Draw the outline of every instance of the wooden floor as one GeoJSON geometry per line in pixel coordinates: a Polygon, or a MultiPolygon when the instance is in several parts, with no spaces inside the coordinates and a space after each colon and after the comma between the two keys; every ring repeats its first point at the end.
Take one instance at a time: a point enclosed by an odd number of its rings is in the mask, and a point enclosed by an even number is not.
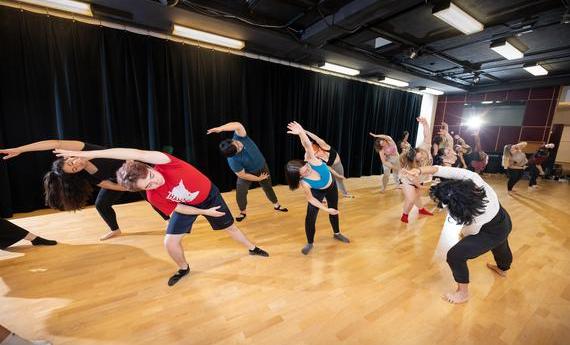
{"type": "MultiPolygon", "coordinates": [[[[468,304],[456,306],[443,302],[439,296],[454,285],[446,263],[431,260],[444,218],[444,213],[419,218],[413,212],[408,226],[399,223],[402,195],[397,189],[379,194],[380,177],[350,179],[347,184],[358,198],[341,200],[341,229],[353,242],[347,245],[333,240],[327,217],[320,214],[314,251],[306,257],[299,252],[305,241],[303,226],[306,203],[301,192],[293,193],[281,185],[276,191],[282,203],[290,209],[289,214],[275,213],[258,188],[250,192],[249,217],[239,226],[258,244],[270,252],[271,258],[252,257],[224,233],[211,231],[204,220],[199,221],[184,243],[193,274],[174,287],[167,287],[166,280],[176,269],[162,246],[164,222],[143,202],[116,207],[125,236],[101,244],[97,238],[107,229],[93,208],[77,213],[58,213],[14,220],[18,224],[44,236],[59,240],[62,244],[49,248],[35,248],[22,244],[0,254],[0,323],[27,337],[48,339],[57,344],[282,344],[293,345],[370,344],[395,345],[418,344],[516,344],[527,345],[570,344],[570,187],[564,183],[543,181],[539,191],[529,192],[523,180],[518,184],[519,196],[509,198],[505,192],[505,179],[500,176],[485,177],[497,188],[502,204],[512,216],[514,227],[510,239],[515,261],[507,279],[500,278],[484,267],[493,257],[487,254],[470,262],[472,298],[468,304]]],[[[232,210],[236,210],[234,193],[225,195],[232,210]]]]}

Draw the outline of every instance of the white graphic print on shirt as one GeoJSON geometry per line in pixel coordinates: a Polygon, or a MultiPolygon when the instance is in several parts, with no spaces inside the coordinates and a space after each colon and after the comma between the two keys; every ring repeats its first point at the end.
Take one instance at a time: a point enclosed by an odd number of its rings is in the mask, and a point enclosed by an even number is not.
{"type": "Polygon", "coordinates": [[[191,202],[199,195],[199,191],[193,192],[192,193],[188,191],[184,185],[182,180],[179,181],[181,182],[168,193],[167,199],[178,203],[187,203],[191,202]]]}

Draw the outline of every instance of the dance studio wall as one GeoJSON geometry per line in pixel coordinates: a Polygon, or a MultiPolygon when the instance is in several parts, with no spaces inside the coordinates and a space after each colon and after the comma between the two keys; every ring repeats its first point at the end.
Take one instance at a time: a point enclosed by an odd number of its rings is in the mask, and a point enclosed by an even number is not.
{"type": "MultiPolygon", "coordinates": [[[[398,140],[404,130],[410,131],[410,137],[415,139],[417,130],[416,115],[420,112],[421,95],[224,53],[131,33],[18,10],[0,6],[0,76],[0,147],[11,147],[49,138],[77,139],[104,145],[157,149],[172,145],[175,154],[198,166],[225,192],[235,188],[235,176],[217,149],[218,142],[229,135],[205,135],[207,129],[234,120],[243,122],[267,159],[274,182],[284,183],[284,165],[288,159],[302,158],[301,148],[297,139],[286,134],[287,121],[298,120],[308,129],[316,132],[339,150],[348,176],[357,176],[381,173],[381,166],[367,132],[388,133],[398,140]]],[[[15,211],[27,211],[43,207],[41,179],[54,156],[49,153],[32,153],[0,164],[1,215],[6,216],[15,211]]]]}
{"type": "Polygon", "coordinates": [[[552,124],[553,116],[557,102],[559,87],[523,89],[475,94],[464,94],[439,96],[436,112],[435,124],[438,125],[443,121],[449,124],[450,131],[462,134],[466,140],[471,140],[467,133],[467,127],[461,125],[464,120],[462,116],[465,103],[470,103],[488,101],[525,101],[526,105],[522,126],[481,126],[481,143],[484,151],[491,152],[501,152],[504,145],[514,143],[519,141],[540,142],[548,140],[552,124]]]}

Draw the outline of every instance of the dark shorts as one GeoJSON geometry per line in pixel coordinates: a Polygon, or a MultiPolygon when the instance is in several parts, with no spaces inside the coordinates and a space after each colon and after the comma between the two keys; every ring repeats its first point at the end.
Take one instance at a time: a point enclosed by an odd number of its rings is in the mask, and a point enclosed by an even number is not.
{"type": "MultiPolygon", "coordinates": [[[[201,209],[207,209],[218,206],[222,206],[217,211],[226,213],[223,216],[219,217],[204,216],[210,224],[213,230],[222,230],[228,228],[234,223],[234,219],[218,188],[212,184],[211,190],[206,200],[198,205],[191,205],[194,207],[201,209]]],[[[168,234],[176,235],[190,233],[194,222],[199,215],[187,215],[175,212],[171,216],[166,232],[168,234]]]]}

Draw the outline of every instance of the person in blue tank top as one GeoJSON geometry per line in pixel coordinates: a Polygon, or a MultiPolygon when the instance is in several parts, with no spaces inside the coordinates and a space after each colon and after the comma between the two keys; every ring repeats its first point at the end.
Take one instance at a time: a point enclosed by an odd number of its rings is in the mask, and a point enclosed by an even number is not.
{"type": "Polygon", "coordinates": [[[330,214],[329,218],[334,234],[334,239],[347,243],[351,241],[340,232],[338,212],[338,189],[327,166],[323,161],[316,157],[310,140],[301,125],[296,122],[292,122],[288,124],[288,134],[298,135],[306,152],[305,156],[308,161],[298,160],[290,160],[286,165],[286,176],[290,190],[295,190],[301,187],[308,201],[307,211],[305,221],[305,230],[307,239],[307,243],[301,250],[305,256],[312,250],[316,228],[315,227],[318,213],[320,209],[330,214]],[[325,206],[322,202],[325,196],[329,207],[325,206]]]}
{"type": "Polygon", "coordinates": [[[221,126],[212,128],[207,131],[207,134],[229,131],[234,131],[233,139],[226,139],[219,143],[219,147],[220,151],[227,159],[228,164],[233,172],[237,175],[236,190],[236,197],[238,206],[240,210],[240,214],[235,220],[239,222],[245,219],[247,214],[247,195],[252,182],[258,182],[276,211],[286,212],[289,210],[281,206],[273,189],[268,167],[263,155],[255,143],[247,134],[245,127],[240,122],[231,122],[221,126]]]}

